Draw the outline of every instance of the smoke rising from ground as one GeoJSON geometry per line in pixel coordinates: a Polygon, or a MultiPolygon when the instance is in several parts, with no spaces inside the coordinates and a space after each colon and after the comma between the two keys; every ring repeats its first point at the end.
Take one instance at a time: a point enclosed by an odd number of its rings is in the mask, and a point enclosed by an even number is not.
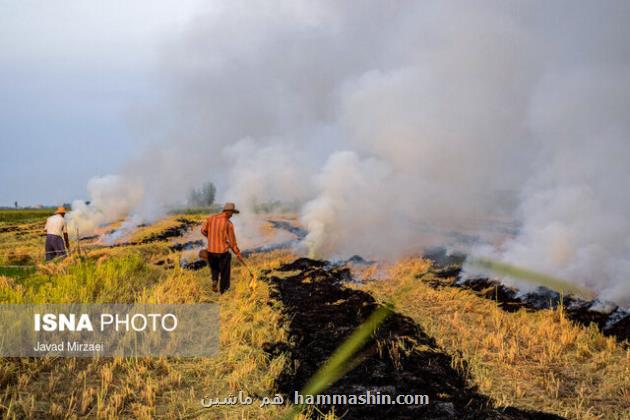
{"type": "Polygon", "coordinates": [[[142,184],[123,177],[110,175],[91,179],[88,183],[87,188],[91,200],[88,206],[83,200],[77,200],[72,203],[72,209],[67,215],[69,235],[73,237],[89,235],[95,232],[99,226],[127,216],[141,206],[144,199],[144,192],[142,184]]]}
{"type": "Polygon", "coordinates": [[[129,166],[130,178],[143,180],[144,208],[172,202],[202,181],[216,181],[222,201],[235,201],[247,211],[257,203],[280,200],[301,204],[301,218],[309,233],[304,243],[312,254],[339,258],[358,253],[368,256],[395,256],[428,246],[431,228],[450,233],[464,227],[474,232],[479,221],[493,217],[513,220],[521,226],[517,235],[502,243],[467,244],[468,250],[547,272],[599,290],[605,298],[630,303],[627,275],[630,271],[630,191],[624,186],[630,178],[630,30],[630,5],[624,1],[586,2],[415,2],[317,2],[295,1],[261,2],[227,1],[198,16],[184,34],[170,40],[164,49],[163,75],[167,98],[150,132],[166,132],[166,140],[129,166]]]}

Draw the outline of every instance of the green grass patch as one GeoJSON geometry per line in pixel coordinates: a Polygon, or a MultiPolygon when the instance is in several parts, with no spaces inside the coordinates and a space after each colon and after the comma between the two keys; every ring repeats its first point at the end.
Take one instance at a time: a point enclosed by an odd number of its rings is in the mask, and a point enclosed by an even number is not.
{"type": "Polygon", "coordinates": [[[27,277],[31,275],[36,272],[35,266],[0,266],[0,275],[10,277],[15,279],[19,279],[27,277]]]}
{"type": "Polygon", "coordinates": [[[0,288],[0,303],[134,303],[150,289],[161,280],[161,271],[146,264],[142,255],[136,252],[99,261],[88,259],[77,260],[65,267],[57,269],[51,266],[55,272],[47,272],[43,270],[38,270],[20,278],[14,278],[20,287],[0,288]]]}
{"type": "Polygon", "coordinates": [[[45,219],[46,218],[54,213],[54,208],[42,208],[40,209],[4,209],[0,210],[0,223],[19,223],[32,222],[45,219]]]}
{"type": "Polygon", "coordinates": [[[221,211],[222,207],[219,205],[213,205],[209,207],[195,207],[174,209],[168,212],[171,215],[206,215],[217,213],[221,211]]]}

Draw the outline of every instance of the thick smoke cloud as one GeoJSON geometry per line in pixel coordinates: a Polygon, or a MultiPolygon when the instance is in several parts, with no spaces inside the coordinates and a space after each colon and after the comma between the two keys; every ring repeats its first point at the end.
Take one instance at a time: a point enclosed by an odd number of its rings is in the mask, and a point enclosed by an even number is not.
{"type": "Polygon", "coordinates": [[[310,232],[304,243],[313,255],[339,257],[360,253],[374,258],[419,252],[437,232],[449,234],[465,229],[471,239],[483,237],[482,225],[509,221],[521,227],[516,234],[498,242],[465,244],[470,252],[484,254],[560,276],[600,291],[605,298],[630,303],[627,275],[630,269],[630,194],[625,185],[630,178],[630,25],[630,3],[622,1],[588,2],[459,2],[455,1],[387,2],[226,1],[192,21],[186,33],[170,40],[164,50],[163,75],[167,92],[150,131],[166,133],[161,145],[129,166],[129,177],[144,180],[145,208],[174,201],[200,180],[211,179],[218,183],[221,199],[236,201],[247,208],[261,202],[280,200],[301,204],[301,219],[310,232]]]}
{"type": "Polygon", "coordinates": [[[91,234],[101,225],[125,217],[140,207],[144,200],[144,191],[141,181],[134,181],[128,178],[110,175],[91,179],[86,187],[91,198],[89,205],[81,200],[77,200],[72,203],[72,210],[68,215],[68,223],[69,233],[73,238],[91,234]]]}

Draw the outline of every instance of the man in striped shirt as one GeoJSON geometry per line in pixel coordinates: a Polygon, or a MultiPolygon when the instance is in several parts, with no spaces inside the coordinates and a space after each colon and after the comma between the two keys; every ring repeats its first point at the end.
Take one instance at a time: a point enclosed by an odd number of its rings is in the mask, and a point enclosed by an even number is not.
{"type": "Polygon", "coordinates": [[[222,212],[208,217],[202,227],[200,232],[208,239],[208,261],[210,266],[212,278],[212,291],[223,293],[229,289],[230,283],[231,259],[230,248],[241,259],[241,254],[236,241],[233,223],[229,220],[233,214],[239,213],[234,203],[225,203],[225,204],[222,212]]]}

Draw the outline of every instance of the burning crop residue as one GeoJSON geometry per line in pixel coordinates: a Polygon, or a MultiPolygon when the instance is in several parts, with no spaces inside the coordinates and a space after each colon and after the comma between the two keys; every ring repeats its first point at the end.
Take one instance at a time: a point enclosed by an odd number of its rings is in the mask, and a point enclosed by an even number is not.
{"type": "Polygon", "coordinates": [[[152,233],[139,240],[119,243],[112,245],[112,247],[125,246],[141,245],[155,242],[166,241],[170,239],[183,236],[187,232],[195,226],[198,223],[184,217],[176,219],[178,224],[167,228],[159,232],[152,233]]]}
{"type": "Polygon", "coordinates": [[[559,293],[544,287],[539,287],[530,293],[523,293],[516,289],[505,285],[498,281],[482,277],[470,278],[464,278],[460,276],[465,256],[456,254],[448,256],[445,249],[434,249],[424,255],[433,262],[432,278],[427,283],[433,287],[460,287],[472,291],[479,296],[496,301],[498,306],[505,311],[514,312],[522,308],[529,310],[555,309],[561,306],[566,316],[573,321],[584,326],[594,323],[604,335],[615,337],[621,342],[630,341],[630,313],[613,303],[597,300],[586,300],[571,295],[563,296],[559,293]]]}
{"type": "MultiPolygon", "coordinates": [[[[428,394],[431,402],[427,405],[335,406],[335,413],[343,414],[345,419],[418,418],[491,418],[513,419],[558,418],[553,415],[523,411],[515,408],[495,409],[487,397],[480,394],[468,384],[466,377],[452,367],[451,360],[421,328],[408,317],[394,313],[380,327],[359,353],[357,365],[323,393],[328,394],[359,394],[367,392],[393,395],[408,394],[428,394]]],[[[269,343],[266,350],[272,354],[287,352],[296,369],[284,371],[277,379],[276,384],[280,392],[292,396],[295,391],[299,391],[335,350],[379,305],[372,296],[364,292],[343,287],[342,283],[351,277],[347,268],[321,261],[300,258],[279,268],[277,273],[269,274],[267,280],[272,286],[272,298],[281,302],[293,345],[269,343]]],[[[322,412],[330,411],[331,406],[319,406],[322,412]]]]}
{"type": "MultiPolygon", "coordinates": [[[[242,250],[242,256],[247,257],[253,254],[285,249],[290,249],[299,246],[300,241],[304,239],[307,233],[304,229],[289,222],[284,220],[278,220],[268,219],[267,222],[269,227],[275,232],[282,231],[294,236],[294,238],[275,242],[266,243],[262,245],[242,250]]],[[[173,245],[169,249],[177,252],[201,249],[205,246],[206,240],[202,239],[200,240],[192,240],[182,243],[173,245]]],[[[182,258],[180,261],[180,266],[185,269],[196,270],[202,269],[207,266],[206,261],[200,258],[182,258]]]]}
{"type": "Polygon", "coordinates": [[[243,255],[246,256],[256,253],[263,252],[267,252],[284,249],[289,249],[298,246],[302,240],[306,237],[307,231],[300,227],[283,220],[275,220],[269,219],[268,222],[270,227],[277,232],[282,231],[286,232],[294,236],[295,238],[278,242],[274,242],[247,249],[243,251],[243,255]]]}
{"type": "MultiPolygon", "coordinates": [[[[184,217],[177,217],[175,225],[169,220],[166,227],[154,226],[144,224],[135,226],[135,228],[148,228],[149,232],[138,232],[132,240],[109,243],[106,239],[115,236],[118,228],[111,229],[111,226],[100,228],[100,234],[82,239],[85,249],[97,249],[120,248],[143,245],[160,242],[166,242],[176,238],[180,238],[184,236],[197,225],[197,222],[184,217]]],[[[168,248],[172,251],[177,252],[192,249],[201,243],[190,241],[189,242],[172,244],[168,248]]],[[[153,264],[169,269],[175,268],[175,261],[167,257],[154,260],[153,264]]]]}
{"type": "Polygon", "coordinates": [[[164,241],[172,238],[179,237],[183,236],[187,231],[197,224],[197,223],[191,220],[184,218],[179,218],[175,220],[179,223],[160,232],[151,234],[139,241],[139,243],[143,244],[160,241],[164,241]]]}

